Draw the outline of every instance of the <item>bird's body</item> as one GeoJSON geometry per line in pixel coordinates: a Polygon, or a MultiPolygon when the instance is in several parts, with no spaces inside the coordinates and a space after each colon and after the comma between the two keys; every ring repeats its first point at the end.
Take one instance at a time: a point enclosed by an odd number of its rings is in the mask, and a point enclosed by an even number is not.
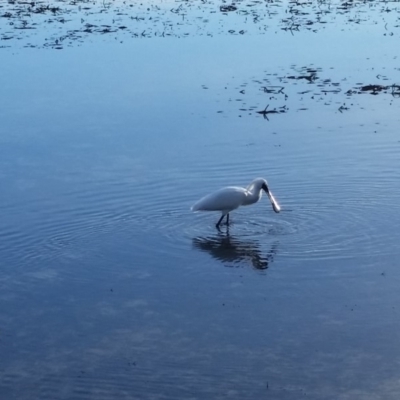
{"type": "Polygon", "coordinates": [[[279,212],[280,208],[268,188],[266,180],[262,178],[258,178],[253,181],[250,184],[247,188],[239,187],[226,187],[218,190],[202,198],[191,207],[192,211],[220,211],[222,215],[216,226],[218,228],[224,217],[227,216],[227,222],[229,225],[229,213],[239,207],[253,204],[259,201],[262,196],[262,189],[266,192],[269,197],[275,212],[279,212]]]}

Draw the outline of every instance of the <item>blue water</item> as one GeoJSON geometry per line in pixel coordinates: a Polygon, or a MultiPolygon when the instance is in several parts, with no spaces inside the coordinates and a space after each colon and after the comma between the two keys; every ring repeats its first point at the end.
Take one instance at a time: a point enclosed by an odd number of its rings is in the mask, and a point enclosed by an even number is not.
{"type": "MultiPolygon", "coordinates": [[[[398,399],[399,395],[399,238],[400,209],[399,172],[399,98],[390,92],[345,94],[348,90],[370,84],[400,84],[396,53],[399,33],[385,36],[384,14],[375,2],[360,24],[346,23],[339,19],[315,32],[305,29],[293,33],[280,29],[236,35],[225,34],[230,24],[206,25],[213,35],[197,34],[125,39],[121,42],[97,36],[60,49],[23,47],[18,40],[4,41],[10,46],[2,50],[2,73],[0,77],[0,208],[2,216],[0,226],[0,397],[6,399],[245,399],[398,399]],[[267,200],[232,213],[230,228],[214,229],[219,214],[190,212],[190,206],[200,197],[227,184],[245,186],[258,175],[266,178],[283,211],[276,215],[267,200]],[[256,113],[269,105],[268,111],[285,106],[286,113],[263,115],[256,113]],[[309,69],[317,70],[315,82],[291,77],[306,76],[309,69]],[[266,93],[262,88],[282,85],[285,93],[266,93]]],[[[45,29],[32,36],[35,40],[47,34],[45,29]]]]}

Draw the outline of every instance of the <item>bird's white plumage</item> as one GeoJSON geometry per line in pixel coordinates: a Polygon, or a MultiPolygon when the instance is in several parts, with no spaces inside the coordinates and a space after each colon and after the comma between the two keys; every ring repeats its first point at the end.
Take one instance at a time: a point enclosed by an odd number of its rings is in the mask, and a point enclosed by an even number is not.
{"type": "Polygon", "coordinates": [[[244,203],[249,194],[247,190],[241,187],[226,187],[221,189],[202,198],[192,206],[192,211],[220,211],[226,213],[233,210],[237,208],[244,203]]]}
{"type": "Polygon", "coordinates": [[[228,223],[229,221],[229,212],[236,209],[241,206],[253,204],[260,200],[262,194],[262,190],[265,190],[269,197],[275,212],[280,212],[280,207],[269,190],[265,179],[261,178],[253,180],[247,188],[239,187],[226,187],[218,190],[202,198],[194,204],[191,208],[192,211],[220,211],[222,215],[221,219],[217,222],[217,228],[226,214],[228,223]]]}

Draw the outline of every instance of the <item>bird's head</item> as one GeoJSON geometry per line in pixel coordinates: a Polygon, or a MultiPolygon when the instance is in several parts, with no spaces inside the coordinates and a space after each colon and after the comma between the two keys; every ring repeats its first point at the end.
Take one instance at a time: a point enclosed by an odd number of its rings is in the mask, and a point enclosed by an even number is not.
{"type": "Polygon", "coordinates": [[[263,178],[257,178],[253,180],[248,187],[249,191],[251,189],[255,189],[256,191],[260,191],[262,188],[267,194],[268,192],[268,188],[267,181],[263,178]]]}
{"type": "Polygon", "coordinates": [[[260,190],[263,189],[268,196],[271,202],[273,210],[277,213],[279,213],[281,209],[278,203],[277,202],[269,189],[268,184],[266,180],[262,178],[259,178],[254,181],[256,187],[258,184],[260,188],[260,190]]]}

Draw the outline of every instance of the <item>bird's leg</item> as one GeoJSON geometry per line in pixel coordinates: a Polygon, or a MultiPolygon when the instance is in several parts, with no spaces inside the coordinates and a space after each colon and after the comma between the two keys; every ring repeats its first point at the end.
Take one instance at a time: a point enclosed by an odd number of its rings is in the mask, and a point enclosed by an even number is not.
{"type": "Polygon", "coordinates": [[[222,221],[225,216],[226,215],[222,215],[220,219],[218,221],[216,225],[216,228],[219,229],[219,225],[220,225],[222,221]]]}
{"type": "Polygon", "coordinates": [[[229,225],[229,212],[226,217],[226,224],[229,225]]]}

